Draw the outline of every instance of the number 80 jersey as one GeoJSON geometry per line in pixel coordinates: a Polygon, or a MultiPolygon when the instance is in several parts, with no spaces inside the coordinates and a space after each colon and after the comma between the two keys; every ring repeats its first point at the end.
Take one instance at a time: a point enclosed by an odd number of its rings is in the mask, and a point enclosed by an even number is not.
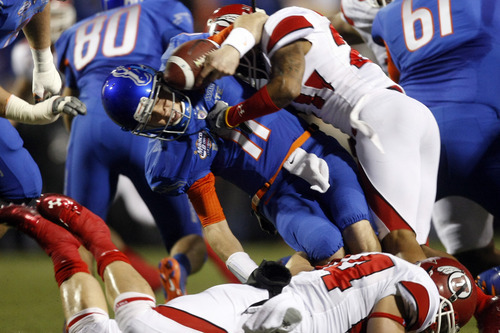
{"type": "MultiPolygon", "coordinates": [[[[66,85],[72,88],[87,92],[89,96],[80,96],[83,101],[99,96],[104,80],[111,71],[118,66],[134,63],[139,63],[156,68],[160,68],[161,55],[167,48],[170,38],[182,32],[193,32],[191,12],[180,1],[172,0],[150,0],[135,5],[120,7],[94,15],[79,22],[64,32],[56,43],[57,62],[66,79],[66,85]]],[[[88,108],[90,114],[94,108],[88,108]]]]}

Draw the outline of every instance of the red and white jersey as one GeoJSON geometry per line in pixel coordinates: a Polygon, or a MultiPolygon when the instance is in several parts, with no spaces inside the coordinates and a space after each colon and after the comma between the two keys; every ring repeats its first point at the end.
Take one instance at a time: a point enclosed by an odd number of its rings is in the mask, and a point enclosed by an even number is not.
{"type": "Polygon", "coordinates": [[[371,32],[374,18],[380,9],[380,7],[375,7],[371,5],[369,1],[363,0],[341,0],[341,17],[355,29],[360,35],[363,40],[372,51],[375,56],[378,63],[385,72],[387,72],[387,53],[385,47],[382,46],[374,42],[371,32]]]}
{"type": "Polygon", "coordinates": [[[398,85],[389,79],[380,67],[361,55],[347,44],[333,27],[328,19],[315,11],[299,7],[287,7],[271,15],[265,24],[260,46],[268,60],[272,58],[275,52],[282,47],[300,39],[308,40],[312,45],[305,57],[305,71],[302,83],[301,95],[295,99],[292,105],[298,110],[309,114],[313,113],[324,121],[333,125],[345,133],[351,135],[350,113],[358,101],[372,91],[398,85]]]}
{"type": "MultiPolygon", "coordinates": [[[[421,331],[431,324],[437,311],[440,301],[437,288],[427,273],[420,267],[389,254],[375,253],[365,253],[346,257],[332,265],[315,271],[301,273],[293,277],[291,283],[283,289],[283,292],[272,299],[278,308],[294,308],[301,312],[302,321],[289,332],[323,333],[334,332],[363,332],[361,327],[377,302],[383,298],[392,295],[401,296],[406,312],[405,319],[407,330],[421,331]]],[[[242,333],[244,324],[254,315],[270,320],[278,309],[268,308],[255,303],[267,301],[268,291],[244,284],[226,284],[213,287],[201,293],[176,298],[166,304],[155,307],[152,299],[136,293],[128,293],[119,297],[115,304],[116,319],[121,330],[129,332],[143,332],[147,331],[184,333],[203,332],[225,332],[242,333]],[[262,309],[268,313],[258,313],[262,309]]]]}

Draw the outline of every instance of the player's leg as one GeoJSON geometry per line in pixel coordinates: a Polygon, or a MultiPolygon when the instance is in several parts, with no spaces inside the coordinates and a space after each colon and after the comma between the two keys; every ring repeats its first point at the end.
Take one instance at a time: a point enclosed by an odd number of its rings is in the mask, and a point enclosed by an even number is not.
{"type": "Polygon", "coordinates": [[[436,122],[429,110],[420,103],[400,93],[389,91],[367,100],[366,107],[360,112],[360,118],[372,127],[380,140],[383,151],[376,147],[371,139],[358,131],[356,137],[356,152],[361,168],[360,172],[368,203],[373,212],[384,251],[396,254],[411,262],[427,258],[420,245],[426,242],[430,228],[432,207],[434,201],[439,157],[439,132],[436,122]],[[422,180],[422,172],[426,172],[426,181],[422,180]],[[423,150],[424,146],[433,148],[428,151],[423,150]]]}
{"type": "Polygon", "coordinates": [[[259,208],[264,216],[273,224],[280,235],[289,246],[296,251],[305,253],[313,265],[323,265],[335,258],[342,258],[345,254],[343,238],[339,229],[325,214],[315,199],[309,184],[300,178],[288,175],[286,177],[278,176],[270,191],[261,200],[259,208]]]}
{"type": "Polygon", "coordinates": [[[86,263],[81,260],[78,250],[80,243],[65,229],[50,222],[39,215],[36,211],[24,206],[13,205],[0,208],[0,222],[5,223],[17,229],[37,241],[40,246],[51,258],[54,265],[55,278],[58,283],[64,315],[70,332],[77,332],[84,324],[102,325],[103,330],[107,326],[106,321],[109,319],[105,297],[100,285],[97,281],[89,272],[86,263]]]}
{"type": "Polygon", "coordinates": [[[39,197],[42,189],[42,181],[40,171],[34,160],[29,153],[23,146],[23,142],[17,131],[7,119],[0,118],[0,153],[0,199],[5,202],[22,203],[27,203],[31,200],[39,197]]]}
{"type": "Polygon", "coordinates": [[[314,135],[314,139],[319,141],[320,144],[312,146],[308,151],[313,153],[325,160],[329,167],[330,174],[329,179],[330,187],[326,193],[322,194],[313,191],[324,212],[337,226],[341,230],[346,248],[351,253],[355,253],[375,251],[381,251],[381,246],[374,229],[370,222],[372,217],[364,192],[359,182],[357,166],[351,155],[336,141],[329,137],[318,133],[314,135]]]}

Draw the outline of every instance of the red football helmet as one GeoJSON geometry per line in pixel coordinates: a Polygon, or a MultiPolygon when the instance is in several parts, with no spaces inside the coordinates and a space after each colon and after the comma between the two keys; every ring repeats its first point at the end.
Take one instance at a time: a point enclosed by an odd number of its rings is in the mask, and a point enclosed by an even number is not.
{"type": "MultiPolygon", "coordinates": [[[[240,60],[240,64],[236,71],[235,76],[250,84],[254,88],[259,89],[266,84],[269,78],[266,69],[266,62],[257,46],[245,54],[240,60]]],[[[232,4],[218,8],[214,11],[207,21],[205,32],[209,32],[211,36],[218,33],[232,24],[239,16],[253,13],[252,7],[242,4],[232,4]]],[[[256,11],[263,11],[257,8],[256,11]]]]}
{"type": "Polygon", "coordinates": [[[466,324],[470,319],[473,316],[477,301],[477,295],[473,277],[467,269],[457,261],[450,258],[440,257],[432,257],[420,262],[419,265],[426,270],[438,288],[441,300],[440,307],[436,316],[435,322],[423,332],[430,333],[452,333],[456,332],[466,324]]]}
{"type": "Polygon", "coordinates": [[[225,6],[219,8],[214,11],[207,21],[206,25],[205,32],[209,32],[211,36],[221,31],[225,28],[232,24],[236,19],[238,17],[244,14],[249,14],[253,13],[252,7],[242,4],[233,4],[225,6]]]}

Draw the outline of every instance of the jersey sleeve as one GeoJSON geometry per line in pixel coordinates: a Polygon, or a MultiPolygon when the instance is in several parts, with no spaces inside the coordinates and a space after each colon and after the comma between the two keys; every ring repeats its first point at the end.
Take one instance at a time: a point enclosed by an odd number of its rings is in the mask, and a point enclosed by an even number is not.
{"type": "Polygon", "coordinates": [[[215,176],[210,172],[204,177],[198,180],[189,188],[188,193],[189,198],[200,220],[203,227],[220,222],[226,219],[221,205],[215,190],[215,176]]]}
{"type": "Polygon", "coordinates": [[[277,50],[284,46],[300,39],[304,38],[314,31],[314,26],[312,22],[309,18],[312,15],[321,15],[312,11],[297,7],[287,7],[270,16],[264,25],[263,33],[261,43],[262,50],[271,58],[277,50]]]}
{"type": "Polygon", "coordinates": [[[186,193],[193,183],[209,174],[212,162],[216,155],[217,151],[217,145],[212,137],[206,131],[201,131],[196,134],[187,136],[174,141],[150,140],[148,147],[148,151],[146,157],[146,174],[150,187],[156,192],[163,193],[169,195],[177,195],[186,193]]]}

